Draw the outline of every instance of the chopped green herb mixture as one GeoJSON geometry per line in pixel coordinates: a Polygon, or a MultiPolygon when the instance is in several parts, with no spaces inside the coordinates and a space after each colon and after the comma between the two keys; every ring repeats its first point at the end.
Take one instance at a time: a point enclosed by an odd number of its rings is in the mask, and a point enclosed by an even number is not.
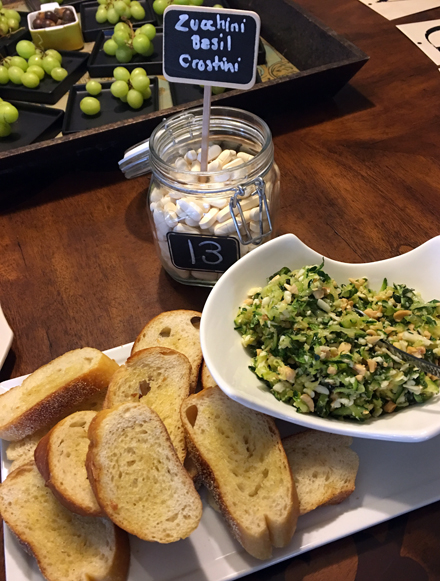
{"type": "Polygon", "coordinates": [[[268,279],[267,286],[250,290],[235,319],[235,328],[242,334],[242,344],[251,350],[252,358],[251,370],[270,387],[273,394],[278,400],[293,406],[301,413],[313,413],[323,417],[348,418],[360,421],[386,413],[390,413],[413,404],[425,402],[439,392],[439,379],[424,372],[404,361],[377,342],[384,338],[402,350],[435,363],[440,357],[440,301],[424,302],[418,293],[403,284],[388,285],[386,278],[378,292],[369,289],[367,279],[350,279],[348,284],[339,285],[324,272],[322,264],[291,271],[287,266],[268,279]],[[351,307],[359,308],[366,316],[359,316],[351,307]]]}

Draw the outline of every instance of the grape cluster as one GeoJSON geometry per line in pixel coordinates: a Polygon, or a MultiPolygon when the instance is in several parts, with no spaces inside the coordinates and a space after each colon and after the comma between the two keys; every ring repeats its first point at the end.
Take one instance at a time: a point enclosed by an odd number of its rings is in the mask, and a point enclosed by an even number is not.
{"type": "Polygon", "coordinates": [[[0,39],[2,36],[6,36],[18,30],[20,26],[20,22],[21,18],[19,13],[15,10],[4,8],[1,0],[0,1],[0,39]]]}
{"type": "Polygon", "coordinates": [[[54,49],[50,49],[43,51],[39,49],[30,41],[22,40],[17,43],[16,48],[18,56],[9,56],[0,61],[0,85],[7,84],[10,80],[13,84],[22,85],[28,88],[37,88],[46,74],[50,75],[55,81],[60,82],[68,75],[67,70],[62,67],[62,57],[60,53],[54,49]]]}
{"type": "Polygon", "coordinates": [[[117,24],[122,17],[128,19],[132,18],[139,21],[145,19],[145,11],[139,1],[135,0],[98,0],[100,5],[97,10],[95,17],[98,23],[104,23],[108,21],[111,24],[117,24]]]}
{"type": "MultiPolygon", "coordinates": [[[[164,12],[168,5],[174,4],[175,5],[188,5],[199,6],[203,5],[204,0],[154,0],[153,5],[153,9],[155,13],[162,16],[164,12]]],[[[217,8],[223,8],[222,4],[216,4],[212,7],[217,8]]]]}
{"type": "Polygon", "coordinates": [[[143,68],[139,67],[134,69],[131,73],[124,67],[116,67],[113,72],[115,80],[112,84],[110,89],[113,96],[119,99],[134,109],[139,109],[145,100],[151,97],[150,80],[143,68]]]}
{"type": "Polygon", "coordinates": [[[130,22],[118,22],[114,28],[113,36],[104,43],[103,48],[104,52],[110,56],[115,56],[117,61],[121,63],[127,63],[131,61],[132,57],[136,54],[140,54],[147,57],[152,55],[154,51],[154,47],[152,42],[156,35],[156,28],[151,24],[146,24],[140,28],[134,30],[130,22]]]}
{"type": "Polygon", "coordinates": [[[19,115],[19,113],[15,106],[5,101],[0,98],[0,138],[9,136],[12,130],[11,128],[11,124],[17,122],[19,115]]]}

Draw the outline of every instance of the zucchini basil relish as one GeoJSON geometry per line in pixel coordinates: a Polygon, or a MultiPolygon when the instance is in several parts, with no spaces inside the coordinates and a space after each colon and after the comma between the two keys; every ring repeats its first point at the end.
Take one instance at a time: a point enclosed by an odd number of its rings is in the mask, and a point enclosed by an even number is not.
{"type": "Polygon", "coordinates": [[[242,334],[242,344],[251,350],[252,358],[251,370],[268,385],[277,399],[295,407],[299,413],[313,413],[323,417],[362,420],[399,410],[413,404],[424,402],[439,393],[439,379],[422,371],[401,359],[378,342],[382,337],[402,350],[435,363],[440,358],[440,302],[436,300],[426,302],[413,290],[402,284],[388,285],[386,278],[379,291],[370,290],[366,278],[350,279],[348,284],[338,285],[323,269],[323,264],[292,271],[285,267],[268,279],[267,286],[250,290],[235,319],[235,328],[242,334]],[[365,317],[355,313],[353,307],[364,311],[365,317]]]}

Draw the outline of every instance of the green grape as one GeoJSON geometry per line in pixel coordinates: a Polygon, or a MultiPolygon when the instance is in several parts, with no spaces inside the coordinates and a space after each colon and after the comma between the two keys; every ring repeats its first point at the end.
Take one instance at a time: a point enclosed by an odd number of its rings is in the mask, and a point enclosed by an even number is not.
{"type": "Polygon", "coordinates": [[[16,66],[20,68],[24,71],[26,71],[28,67],[28,65],[27,61],[23,58],[19,56],[12,56],[10,62],[10,66],[16,66]]]}
{"type": "Polygon", "coordinates": [[[28,65],[30,66],[35,65],[40,67],[43,68],[42,61],[42,56],[38,54],[34,54],[36,55],[32,55],[28,60],[28,65]]]}
{"type": "Polygon", "coordinates": [[[127,104],[134,109],[139,109],[142,105],[144,101],[142,94],[138,91],[134,89],[130,89],[127,94],[127,104]]]}
{"type": "Polygon", "coordinates": [[[109,8],[107,12],[107,20],[112,24],[116,24],[119,20],[119,16],[114,8],[109,8]]]}
{"type": "Polygon", "coordinates": [[[7,123],[3,121],[0,121],[0,138],[2,137],[6,137],[10,135],[12,130],[10,125],[7,123]]]}
{"type": "Polygon", "coordinates": [[[117,61],[123,63],[127,63],[131,61],[133,55],[133,51],[128,47],[126,46],[122,46],[124,47],[118,47],[115,54],[117,61]]]}
{"type": "Polygon", "coordinates": [[[156,34],[156,29],[154,25],[150,24],[146,24],[140,28],[140,33],[145,35],[151,41],[155,38],[156,34]]]}
{"type": "Polygon", "coordinates": [[[138,53],[142,55],[146,55],[148,53],[151,44],[149,39],[144,35],[140,34],[134,38],[133,41],[133,49],[138,53]]]}
{"type": "Polygon", "coordinates": [[[11,66],[8,71],[10,81],[14,83],[14,84],[21,85],[22,83],[21,79],[22,79],[24,72],[20,67],[15,66],[11,66]]]}
{"type": "Polygon", "coordinates": [[[225,8],[220,4],[216,4],[212,7],[215,8],[221,8],[219,9],[225,8]]]}
{"type": "Polygon", "coordinates": [[[6,67],[2,66],[0,66],[0,85],[3,85],[9,82],[9,75],[8,70],[6,67]]]}
{"type": "Polygon", "coordinates": [[[132,2],[130,6],[131,14],[134,19],[139,20],[143,20],[145,17],[145,11],[143,7],[139,4],[135,4],[132,2]]]}
{"type": "Polygon", "coordinates": [[[143,56],[149,57],[150,56],[154,53],[154,47],[153,43],[150,43],[150,46],[148,50],[143,56]]]}
{"type": "Polygon", "coordinates": [[[127,103],[127,95],[124,96],[119,98],[121,102],[126,103],[127,103]]]}
{"type": "Polygon", "coordinates": [[[126,5],[129,6],[131,2],[131,0],[123,0],[126,5]]]}
{"type": "Polygon", "coordinates": [[[118,46],[114,40],[113,39],[109,39],[103,44],[103,49],[106,54],[110,56],[115,56],[118,46]]]}
{"type": "Polygon", "coordinates": [[[101,6],[103,6],[107,4],[107,0],[98,0],[98,4],[101,6]]]}
{"type": "Polygon", "coordinates": [[[121,98],[127,95],[129,91],[129,88],[127,82],[120,80],[116,80],[118,81],[113,82],[110,88],[110,90],[113,96],[117,98],[121,98]]]}
{"type": "Polygon", "coordinates": [[[30,65],[27,70],[26,72],[29,73],[35,74],[39,79],[40,81],[44,78],[45,74],[45,72],[43,68],[37,65],[30,65]]]}
{"type": "Polygon", "coordinates": [[[90,80],[86,85],[86,90],[90,95],[95,96],[101,93],[102,89],[102,85],[97,81],[93,80],[90,80]]]}
{"type": "Polygon", "coordinates": [[[134,77],[131,77],[131,83],[132,87],[142,93],[145,90],[150,87],[150,79],[146,76],[138,74],[134,77]]]}
{"type": "Polygon", "coordinates": [[[61,67],[57,66],[51,70],[51,76],[55,81],[60,82],[66,78],[68,74],[67,70],[61,67]]]}
{"type": "Polygon", "coordinates": [[[225,88],[223,87],[212,86],[211,88],[212,94],[216,95],[221,94],[225,91],[225,88]]]}
{"type": "Polygon", "coordinates": [[[19,21],[11,18],[9,19],[8,20],[8,26],[10,30],[14,32],[14,31],[18,30],[19,26],[19,21]]]}
{"type": "Polygon", "coordinates": [[[190,5],[199,6],[203,5],[204,0],[190,0],[190,5]]]}
{"type": "Polygon", "coordinates": [[[22,40],[17,43],[16,47],[16,51],[20,57],[22,57],[26,59],[28,59],[33,55],[36,53],[36,49],[35,45],[31,42],[26,40],[22,40]]]}
{"type": "Polygon", "coordinates": [[[155,13],[159,15],[163,15],[164,12],[168,5],[168,1],[166,0],[154,0],[153,5],[153,9],[155,13]]]}
{"type": "Polygon", "coordinates": [[[130,35],[128,32],[124,31],[115,31],[112,37],[112,40],[116,43],[118,47],[122,47],[126,45],[130,39],[130,35]]]}
{"type": "Polygon", "coordinates": [[[7,35],[9,31],[9,27],[7,23],[8,22],[1,22],[0,20],[0,34],[7,35]]]}
{"type": "Polygon", "coordinates": [[[49,56],[54,58],[58,61],[61,66],[62,62],[62,58],[61,54],[57,51],[53,49],[49,49],[45,51],[45,56],[49,56]]]}
{"type": "Polygon", "coordinates": [[[126,19],[130,19],[132,15],[131,10],[129,6],[126,6],[126,10],[125,11],[124,16],[126,19]]]}
{"type": "Polygon", "coordinates": [[[151,92],[151,88],[149,87],[142,91],[141,92],[141,93],[144,99],[146,100],[150,98],[152,93],[151,92]]]}
{"type": "Polygon", "coordinates": [[[120,16],[124,14],[126,9],[126,5],[124,1],[123,3],[123,0],[117,0],[114,4],[114,8],[118,15],[120,16]]]}
{"type": "Polygon", "coordinates": [[[13,57],[7,57],[2,60],[2,66],[5,66],[8,70],[11,65],[11,58],[13,57]]]}
{"type": "Polygon", "coordinates": [[[28,88],[36,88],[40,84],[40,80],[38,76],[35,74],[31,72],[26,72],[22,75],[21,80],[23,85],[28,88]]]}
{"type": "Polygon", "coordinates": [[[108,17],[108,13],[107,9],[103,6],[100,6],[97,11],[95,17],[96,21],[101,24],[106,22],[108,17]]]}
{"type": "Polygon", "coordinates": [[[119,22],[115,25],[114,29],[114,33],[121,31],[127,32],[129,35],[131,30],[130,27],[124,22],[119,22]]]}
{"type": "Polygon", "coordinates": [[[116,67],[113,71],[113,77],[117,80],[121,80],[127,82],[130,80],[130,72],[124,67],[116,67]]]}
{"type": "Polygon", "coordinates": [[[173,0],[173,4],[176,5],[188,5],[190,4],[189,0],[173,0]]]}
{"type": "Polygon", "coordinates": [[[133,80],[135,76],[139,75],[146,76],[147,74],[144,68],[140,67],[137,67],[132,71],[130,76],[132,80],[133,80]]]}
{"type": "Polygon", "coordinates": [[[59,61],[53,57],[49,56],[47,56],[42,59],[42,63],[44,71],[48,74],[51,74],[51,72],[54,68],[59,67],[59,61]]]}
{"type": "Polygon", "coordinates": [[[80,104],[80,108],[83,113],[87,115],[95,115],[100,112],[101,106],[99,100],[94,97],[86,97],[81,100],[80,104]]]}
{"type": "Polygon", "coordinates": [[[18,21],[16,22],[20,22],[21,18],[19,13],[17,11],[10,9],[6,9],[2,11],[4,15],[8,20],[12,19],[18,21]]]}
{"type": "Polygon", "coordinates": [[[17,121],[18,117],[19,117],[19,113],[16,107],[11,104],[6,102],[2,102],[0,109],[0,119],[7,123],[11,124],[17,121]]]}
{"type": "Polygon", "coordinates": [[[0,11],[2,9],[3,5],[2,1],[0,0],[0,11]]]}

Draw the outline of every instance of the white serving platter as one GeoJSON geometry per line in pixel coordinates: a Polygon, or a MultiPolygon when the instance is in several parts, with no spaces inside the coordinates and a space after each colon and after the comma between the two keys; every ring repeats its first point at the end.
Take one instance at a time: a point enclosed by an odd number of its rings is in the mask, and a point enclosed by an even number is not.
{"type": "MultiPolygon", "coordinates": [[[[224,273],[211,292],[205,304],[201,320],[201,343],[204,359],[212,375],[219,386],[228,396],[246,406],[271,416],[309,428],[357,437],[402,442],[420,442],[440,434],[440,395],[424,404],[411,406],[404,410],[361,423],[298,413],[295,408],[277,400],[269,390],[249,368],[252,359],[241,344],[241,338],[233,323],[240,305],[251,288],[265,286],[267,278],[285,266],[294,269],[321,263],[323,256],[307,246],[293,234],[286,234],[264,244],[246,255],[224,273]]],[[[378,262],[350,264],[324,258],[324,270],[339,283],[347,283],[349,278],[368,277],[371,289],[379,289],[385,277],[389,283],[403,283],[421,293],[424,300],[440,299],[440,235],[406,254],[378,262]]]]}
{"type": "Polygon", "coordinates": [[[6,319],[0,305],[0,370],[2,366],[11,346],[13,338],[13,333],[6,319]]]}
{"type": "MultiPolygon", "coordinates": [[[[241,547],[230,535],[221,516],[209,506],[202,490],[204,510],[199,527],[188,539],[167,545],[145,542],[130,536],[132,556],[128,581],[231,581],[336,540],[436,501],[440,500],[440,436],[424,442],[415,444],[387,442],[355,438],[352,447],[359,454],[360,464],[355,493],[340,505],[320,508],[299,518],[296,532],[290,545],[284,549],[275,550],[271,560],[260,561],[246,554],[241,547]]],[[[44,581],[34,559],[25,553],[4,524],[6,581],[44,581]]],[[[104,352],[121,364],[129,357],[132,343],[104,352]]],[[[0,383],[0,393],[22,383],[25,376],[0,383]]],[[[282,437],[299,430],[290,423],[278,422],[282,437]]],[[[7,477],[9,466],[3,444],[1,460],[2,480],[7,477]]]]}

